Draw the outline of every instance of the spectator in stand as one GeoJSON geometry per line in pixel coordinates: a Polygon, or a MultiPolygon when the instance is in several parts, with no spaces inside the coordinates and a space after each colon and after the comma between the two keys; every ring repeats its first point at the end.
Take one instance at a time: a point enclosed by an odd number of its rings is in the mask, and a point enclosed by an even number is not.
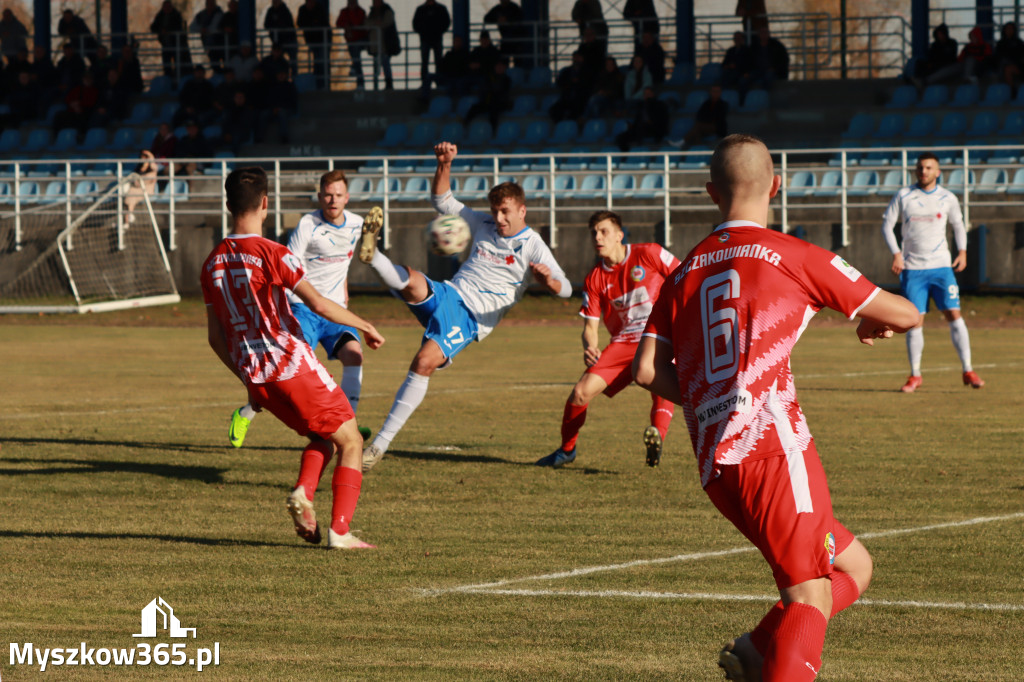
{"type": "Polygon", "coordinates": [[[297,75],[298,55],[297,35],[293,15],[283,0],[272,0],[271,5],[266,12],[263,26],[269,33],[273,45],[280,45],[289,58],[292,70],[292,76],[297,75]]]}
{"type": "Polygon", "coordinates": [[[127,118],[129,114],[129,108],[133,94],[121,84],[119,71],[115,68],[111,68],[105,77],[103,87],[99,87],[99,98],[93,115],[89,124],[89,128],[106,127],[116,121],[121,121],[127,118]]]}
{"type": "Polygon", "coordinates": [[[252,80],[254,70],[259,67],[260,63],[253,52],[253,47],[251,42],[245,41],[239,47],[238,53],[228,60],[227,67],[233,70],[239,83],[247,83],[252,80]]]}
{"type": "Polygon", "coordinates": [[[511,109],[513,104],[511,95],[512,85],[511,80],[507,73],[507,63],[506,59],[501,59],[496,64],[492,72],[485,74],[484,86],[480,89],[479,101],[469,108],[462,125],[468,127],[472,120],[481,114],[487,114],[492,127],[492,133],[496,133],[501,114],[511,109]]]}
{"type": "Polygon", "coordinates": [[[639,44],[636,48],[635,54],[643,57],[644,63],[651,75],[653,84],[657,86],[665,82],[666,76],[666,54],[658,39],[658,34],[650,31],[645,31],[642,35],[639,44]]]}
{"type": "Polygon", "coordinates": [[[944,23],[933,29],[933,41],[929,47],[926,59],[915,66],[914,83],[919,87],[924,86],[924,81],[936,73],[957,62],[957,42],[950,37],[948,26],[944,23]]]}
{"type": "Polygon", "coordinates": [[[777,80],[788,80],[790,60],[788,51],[781,41],[771,36],[768,27],[763,27],[758,30],[758,37],[751,51],[753,66],[753,82],[760,85],[766,89],[770,89],[777,80]]]}
{"type": "Polygon", "coordinates": [[[135,220],[134,211],[136,206],[142,201],[144,194],[153,194],[156,188],[158,166],[155,162],[153,153],[146,149],[142,149],[139,154],[140,162],[133,171],[141,177],[141,184],[132,186],[125,195],[124,202],[127,222],[132,224],[135,220]]]}
{"type": "Polygon", "coordinates": [[[225,35],[222,27],[224,13],[215,0],[206,0],[204,8],[196,13],[188,29],[194,33],[199,33],[201,42],[206,52],[212,68],[218,73],[222,70],[226,55],[225,35]]]}
{"type": "Polygon", "coordinates": [[[107,86],[107,80],[110,69],[116,69],[117,60],[110,56],[108,49],[104,44],[97,45],[96,55],[89,67],[89,71],[93,77],[93,81],[97,88],[102,92],[107,86]]]}
{"type": "MultiPolygon", "coordinates": [[[[3,82],[5,86],[12,86],[17,82],[20,72],[24,71],[29,72],[34,74],[36,64],[29,59],[29,53],[26,47],[16,53],[13,57],[8,58],[6,68],[3,69],[3,82]]],[[[36,62],[44,62],[48,64],[50,69],[53,70],[53,63],[47,58],[46,49],[43,45],[35,45],[36,58],[36,62]]]]}
{"type": "Polygon", "coordinates": [[[32,62],[28,61],[26,53],[20,52],[14,63],[8,65],[7,72],[16,78],[23,69],[30,74],[37,89],[38,101],[37,108],[45,110],[58,96],[59,92],[58,84],[60,76],[54,64],[49,57],[45,45],[34,45],[34,58],[32,62]]]}
{"type": "Polygon", "coordinates": [[[634,41],[639,46],[643,34],[648,32],[657,35],[661,29],[653,0],[627,0],[622,10],[623,18],[632,22],[634,29],[634,41]]]}
{"type": "Polygon", "coordinates": [[[169,123],[164,122],[160,124],[157,132],[149,148],[157,162],[160,174],[167,174],[168,165],[167,161],[176,157],[176,151],[177,139],[169,123]]]}
{"type": "Polygon", "coordinates": [[[549,110],[549,114],[553,121],[557,123],[563,120],[577,120],[581,118],[587,104],[593,91],[593,82],[583,66],[583,55],[578,50],[572,54],[572,64],[562,69],[555,82],[560,94],[559,98],[549,110]]]}
{"type": "Polygon", "coordinates": [[[467,94],[471,91],[466,81],[469,75],[470,53],[460,35],[452,34],[452,47],[444,56],[440,62],[435,80],[437,87],[446,91],[450,97],[455,98],[467,94]]]}
{"type": "Polygon", "coordinates": [[[350,74],[356,78],[356,87],[361,89],[365,87],[365,82],[362,68],[361,57],[362,50],[366,49],[369,36],[368,32],[364,28],[367,16],[365,11],[360,6],[358,0],[347,0],[347,5],[339,13],[336,23],[336,27],[344,30],[346,46],[351,61],[350,74]]]}
{"type": "Polygon", "coordinates": [[[261,119],[258,126],[262,133],[258,133],[257,141],[264,141],[267,130],[273,125],[276,129],[279,144],[288,144],[290,140],[289,136],[288,123],[290,117],[297,113],[298,107],[298,92],[294,84],[288,77],[287,73],[277,72],[275,78],[268,90],[268,99],[270,103],[261,113],[261,119]]]}
{"type": "Polygon", "coordinates": [[[735,15],[742,18],[745,33],[755,33],[763,27],[768,27],[768,20],[766,4],[766,0],[737,0],[737,6],[735,11],[735,15]]]}
{"type": "Polygon", "coordinates": [[[94,83],[92,74],[85,72],[80,83],[69,90],[65,98],[66,109],[60,112],[54,117],[53,128],[55,132],[68,128],[75,128],[81,135],[86,130],[97,106],[99,98],[99,92],[94,83]]]}
{"type": "Polygon", "coordinates": [[[17,81],[12,84],[7,99],[11,112],[9,119],[12,125],[16,126],[36,118],[40,111],[40,105],[43,100],[40,89],[30,71],[22,70],[17,73],[17,81]]]}
{"type": "Polygon", "coordinates": [[[627,130],[617,136],[616,143],[622,151],[628,152],[634,144],[650,141],[654,142],[662,140],[669,131],[670,123],[670,112],[667,104],[656,98],[653,87],[647,87],[644,91],[642,101],[638,107],[634,120],[627,130]]]}
{"type": "Polygon", "coordinates": [[[177,126],[186,120],[198,120],[204,125],[208,123],[214,114],[214,88],[212,84],[206,77],[206,69],[201,65],[195,65],[193,72],[193,77],[184,83],[179,93],[179,107],[172,120],[173,125],[177,126]]]}
{"type": "Polygon", "coordinates": [[[313,71],[318,89],[326,89],[329,85],[329,60],[333,36],[327,4],[317,0],[306,0],[304,4],[299,8],[296,19],[297,26],[302,29],[305,42],[313,60],[313,71]]]}
{"type": "Polygon", "coordinates": [[[235,93],[242,89],[241,85],[238,81],[232,69],[225,69],[220,82],[214,86],[213,99],[214,114],[217,122],[221,120],[225,113],[232,105],[235,93]]]}
{"type": "Polygon", "coordinates": [[[581,39],[587,27],[593,28],[596,35],[599,40],[606,42],[608,35],[608,27],[603,15],[600,0],[577,0],[571,11],[571,17],[578,27],[581,39]]]}
{"type": "Polygon", "coordinates": [[[224,38],[225,53],[224,58],[226,62],[237,54],[239,46],[238,17],[238,5],[237,0],[229,0],[227,4],[227,9],[223,14],[220,27],[224,38]]]}
{"type": "Polygon", "coordinates": [[[1017,25],[1013,22],[1008,22],[1002,26],[1001,38],[996,45],[994,56],[997,76],[1001,78],[1011,89],[1015,90],[1024,69],[1024,42],[1018,36],[1017,25]]]}
{"type": "Polygon", "coordinates": [[[26,40],[28,32],[24,24],[15,17],[11,9],[5,8],[0,19],[0,51],[9,62],[23,49],[27,51],[27,45],[26,40]]]}
{"type": "Polygon", "coordinates": [[[588,26],[584,31],[583,37],[581,43],[577,49],[583,55],[584,63],[584,68],[590,75],[593,80],[597,79],[604,68],[607,51],[607,40],[599,40],[597,34],[592,26],[588,26]]]}
{"type": "Polygon", "coordinates": [[[421,70],[422,81],[425,88],[429,88],[429,61],[433,52],[435,71],[438,67],[443,53],[443,36],[451,24],[451,18],[447,9],[435,0],[427,0],[416,8],[413,19],[413,30],[419,35],[422,65],[421,70]]]}
{"type": "Polygon", "coordinates": [[[91,60],[95,54],[97,46],[97,42],[84,20],[69,8],[65,8],[57,28],[58,34],[69,42],[73,43],[77,51],[85,58],[91,60]]]}
{"type": "Polygon", "coordinates": [[[373,0],[367,17],[366,23],[370,36],[368,51],[374,58],[374,76],[375,80],[379,71],[383,71],[385,82],[385,89],[393,90],[393,80],[391,64],[391,58],[401,53],[401,43],[395,20],[395,14],[392,8],[381,0],[373,0]]]}
{"type": "Polygon", "coordinates": [[[264,110],[268,109],[270,105],[269,90],[270,83],[264,71],[261,67],[257,67],[252,72],[252,78],[247,84],[245,90],[247,100],[259,117],[264,110]]]}
{"type": "Polygon", "coordinates": [[[643,60],[640,55],[634,55],[629,69],[625,77],[622,91],[627,110],[631,113],[635,112],[644,99],[646,89],[653,87],[653,79],[643,60]]]}
{"type": "Polygon", "coordinates": [[[993,51],[991,46],[984,38],[981,27],[974,27],[969,33],[969,40],[960,53],[956,62],[934,72],[926,80],[927,84],[939,83],[950,80],[965,80],[974,84],[991,69],[993,51]]]}
{"type": "Polygon", "coordinates": [[[119,74],[119,81],[124,89],[133,94],[137,94],[142,92],[144,88],[144,84],[141,73],[141,66],[132,44],[125,44],[121,49],[120,56],[116,63],[115,67],[119,74]]]}
{"type": "Polygon", "coordinates": [[[241,146],[250,142],[254,136],[257,122],[255,110],[248,103],[245,91],[239,88],[234,93],[231,105],[226,108],[221,123],[223,134],[223,141],[236,155],[240,154],[241,146]]]}
{"type": "Polygon", "coordinates": [[[749,88],[754,65],[751,52],[746,42],[746,35],[740,31],[736,31],[733,37],[733,46],[726,51],[722,64],[721,82],[724,87],[737,89],[744,91],[749,88]]]}
{"type": "Polygon", "coordinates": [[[161,47],[161,56],[164,74],[176,79],[190,73],[192,69],[192,64],[185,31],[186,26],[182,15],[169,0],[165,0],[150,26],[150,31],[156,35],[161,47]]]}
{"type": "Polygon", "coordinates": [[[595,91],[589,100],[584,113],[584,118],[589,120],[603,117],[618,110],[623,98],[624,84],[625,78],[614,57],[608,56],[605,61],[605,67],[595,82],[595,91]]]}
{"type": "Polygon", "coordinates": [[[479,37],[479,45],[470,52],[470,60],[478,62],[482,73],[484,77],[493,72],[495,66],[501,58],[501,54],[497,47],[491,42],[490,35],[487,30],[481,30],[479,37]]]}
{"type": "Polygon", "coordinates": [[[73,43],[68,42],[63,45],[63,56],[56,64],[56,86],[63,97],[72,89],[80,85],[87,70],[86,62],[78,53],[73,43]]]}
{"type": "Polygon", "coordinates": [[[275,80],[277,72],[283,72],[288,73],[292,70],[288,58],[285,57],[283,46],[276,43],[272,46],[270,54],[263,58],[260,62],[260,66],[269,82],[275,80]]]}
{"type": "Polygon", "coordinates": [[[693,126],[683,139],[683,146],[688,148],[692,146],[698,141],[712,134],[719,138],[726,137],[727,130],[728,103],[721,98],[722,88],[718,85],[712,85],[710,89],[710,97],[700,107],[696,113],[693,126]]]}
{"type": "Polygon", "coordinates": [[[496,24],[501,40],[500,51],[507,58],[514,59],[517,67],[528,68],[532,67],[532,57],[528,56],[532,31],[529,26],[523,26],[523,14],[519,5],[509,0],[500,0],[498,5],[491,8],[484,16],[483,23],[496,24]]]}
{"type": "Polygon", "coordinates": [[[186,130],[186,135],[177,141],[175,152],[176,158],[186,160],[175,164],[175,175],[186,176],[200,174],[206,164],[194,160],[212,157],[214,152],[210,143],[203,134],[198,121],[190,118],[185,124],[186,130]]]}

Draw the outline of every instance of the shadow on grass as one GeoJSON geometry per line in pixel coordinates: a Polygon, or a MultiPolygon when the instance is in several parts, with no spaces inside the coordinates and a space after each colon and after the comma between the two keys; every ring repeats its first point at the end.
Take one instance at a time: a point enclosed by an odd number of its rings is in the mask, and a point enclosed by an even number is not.
{"type": "MultiPolygon", "coordinates": [[[[392,457],[437,462],[473,463],[496,464],[505,464],[520,467],[540,468],[531,461],[517,461],[489,455],[483,455],[459,454],[455,452],[418,451],[398,450],[389,450],[385,456],[385,459],[392,457]]],[[[586,467],[581,467],[571,465],[560,469],[560,471],[587,474],[607,474],[618,475],[619,472],[586,467]]]]}
{"type": "Polygon", "coordinates": [[[0,476],[53,475],[84,473],[121,473],[146,474],[181,480],[191,480],[214,484],[224,483],[223,475],[228,469],[215,467],[122,461],[73,459],[0,458],[0,463],[23,464],[37,465],[32,469],[14,468],[0,468],[0,476]]]}
{"type": "Polygon", "coordinates": [[[302,547],[308,544],[300,542],[290,543],[271,542],[225,538],[214,538],[161,534],[133,533],[68,532],[17,531],[11,530],[0,530],[0,537],[13,538],[25,538],[48,539],[58,538],[79,539],[109,539],[122,540],[126,539],[151,540],[210,546],[240,546],[263,547],[302,547]]]}
{"type": "MultiPolygon", "coordinates": [[[[139,449],[171,450],[204,454],[214,454],[225,451],[232,452],[238,450],[228,444],[179,443],[131,440],[102,440],[77,437],[62,438],[52,437],[0,437],[0,444],[45,445],[99,446],[132,448],[139,449]]],[[[244,450],[253,451],[280,452],[289,448],[269,446],[246,446],[244,450]]]]}

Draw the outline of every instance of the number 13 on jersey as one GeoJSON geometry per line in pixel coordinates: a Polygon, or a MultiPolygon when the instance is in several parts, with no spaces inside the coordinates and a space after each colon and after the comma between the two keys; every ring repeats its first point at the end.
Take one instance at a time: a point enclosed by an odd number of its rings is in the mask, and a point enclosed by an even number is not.
{"type": "Polygon", "coordinates": [[[706,381],[710,384],[732,377],[738,371],[739,357],[736,347],[736,339],[738,331],[738,318],[736,309],[727,302],[740,296],[740,281],[739,274],[731,269],[705,279],[702,283],[700,292],[702,331],[704,336],[705,370],[706,381]]]}

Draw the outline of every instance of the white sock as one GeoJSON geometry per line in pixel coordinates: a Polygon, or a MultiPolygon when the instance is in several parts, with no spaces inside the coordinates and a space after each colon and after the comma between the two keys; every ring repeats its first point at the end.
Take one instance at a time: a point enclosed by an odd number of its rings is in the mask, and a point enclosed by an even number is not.
{"type": "Polygon", "coordinates": [[[251,404],[247,403],[247,404],[239,409],[239,413],[243,418],[251,420],[255,417],[257,413],[251,404]]]}
{"type": "Polygon", "coordinates": [[[906,341],[909,360],[911,368],[911,375],[916,376],[921,376],[921,360],[924,346],[923,327],[917,327],[909,330],[906,334],[906,341]]]}
{"type": "Polygon", "coordinates": [[[345,366],[342,373],[341,388],[345,394],[352,408],[354,414],[357,410],[358,403],[360,398],[362,377],[363,371],[362,365],[345,366]]]}
{"type": "Polygon", "coordinates": [[[396,393],[395,400],[383,425],[374,439],[373,444],[385,452],[392,441],[422,401],[426,394],[430,377],[416,374],[410,371],[405,380],[396,393]]]}
{"type": "Polygon", "coordinates": [[[392,289],[401,290],[407,286],[409,281],[409,274],[407,269],[400,265],[393,264],[390,259],[378,250],[375,250],[373,258],[370,264],[385,285],[392,289]]]}
{"type": "Polygon", "coordinates": [[[972,363],[968,329],[963,318],[959,318],[949,323],[952,342],[960,358],[964,372],[972,371],[972,363]]]}

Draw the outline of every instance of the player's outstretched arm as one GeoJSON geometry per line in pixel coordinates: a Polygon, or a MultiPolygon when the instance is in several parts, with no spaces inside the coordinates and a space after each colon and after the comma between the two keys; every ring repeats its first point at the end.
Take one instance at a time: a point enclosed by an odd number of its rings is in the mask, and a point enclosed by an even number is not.
{"type": "Polygon", "coordinates": [[[238,371],[230,356],[229,350],[224,332],[218,319],[210,307],[207,307],[208,335],[208,340],[209,344],[222,362],[234,375],[238,376],[238,371]]]}
{"type": "Polygon", "coordinates": [[[549,266],[542,263],[534,262],[530,262],[529,267],[535,280],[542,285],[552,293],[564,298],[568,298],[571,294],[571,285],[563,274],[556,272],[549,266]]]}
{"type": "Polygon", "coordinates": [[[293,291],[313,312],[328,320],[339,324],[353,327],[363,332],[366,337],[367,345],[372,349],[377,349],[383,344],[385,340],[371,323],[319,294],[308,281],[302,280],[293,291]]]}
{"type": "Polygon", "coordinates": [[[441,142],[434,146],[434,152],[437,159],[437,166],[431,188],[433,196],[441,196],[447,193],[450,189],[450,179],[451,165],[458,152],[456,144],[448,142],[441,142]]]}
{"type": "Polygon", "coordinates": [[[671,344],[664,340],[650,336],[643,336],[640,342],[633,361],[632,370],[634,378],[637,384],[655,394],[676,404],[683,404],[675,366],[673,362],[673,350],[671,344]]]}
{"type": "Polygon", "coordinates": [[[857,331],[858,338],[866,345],[874,345],[874,339],[891,338],[894,332],[903,333],[916,326],[920,323],[921,316],[916,307],[904,297],[880,290],[877,294],[857,315],[861,320],[858,326],[857,331]]]}
{"type": "Polygon", "coordinates": [[[599,337],[599,320],[585,317],[582,335],[582,342],[584,350],[584,362],[587,367],[591,367],[599,360],[601,353],[598,343],[599,337]]]}

